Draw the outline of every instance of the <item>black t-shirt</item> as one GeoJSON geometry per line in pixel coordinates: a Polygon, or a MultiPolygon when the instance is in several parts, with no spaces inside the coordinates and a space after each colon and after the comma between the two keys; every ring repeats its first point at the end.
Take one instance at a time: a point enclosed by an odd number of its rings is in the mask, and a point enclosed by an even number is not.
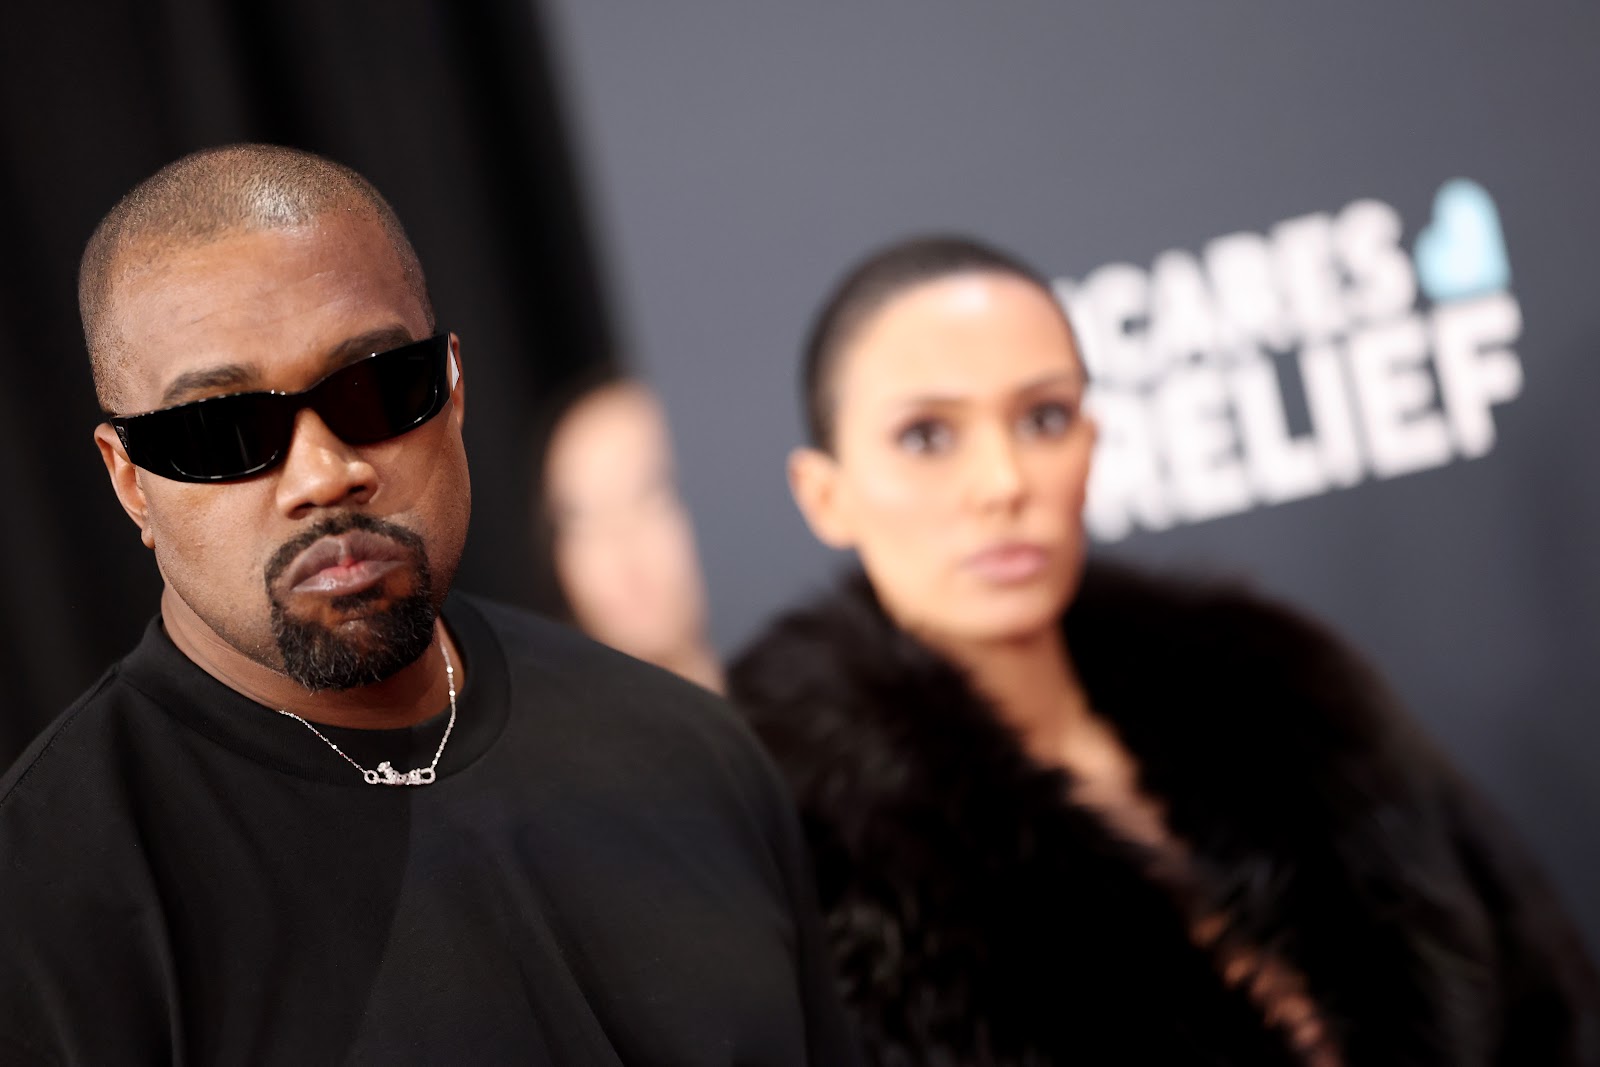
{"type": "MultiPolygon", "coordinates": [[[[372,786],[302,725],[243,697],[196,667],[153,622],[140,645],[38,738],[0,782],[0,1064],[657,1064],[824,1065],[856,1063],[816,927],[807,868],[789,800],[755,744],[714,696],[524,613],[454,595],[443,613],[466,662],[457,724],[429,787],[372,786]]],[[[427,767],[443,733],[448,710],[410,729],[322,731],[362,766],[427,767]]]]}

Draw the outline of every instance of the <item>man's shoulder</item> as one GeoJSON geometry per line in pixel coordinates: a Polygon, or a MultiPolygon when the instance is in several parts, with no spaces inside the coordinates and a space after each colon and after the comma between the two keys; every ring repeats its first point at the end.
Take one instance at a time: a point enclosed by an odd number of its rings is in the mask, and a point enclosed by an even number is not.
{"type": "Polygon", "coordinates": [[[565,624],[528,609],[477,594],[456,590],[451,593],[444,611],[446,621],[464,610],[484,622],[493,632],[509,657],[515,655],[520,661],[530,658],[560,663],[575,657],[581,660],[605,656],[610,650],[565,624]]]}
{"type": "Polygon", "coordinates": [[[627,709],[644,702],[673,709],[685,709],[688,714],[725,718],[729,716],[722,698],[661,668],[648,664],[600,643],[569,626],[528,610],[474,595],[453,593],[451,607],[469,609],[493,632],[513,677],[523,681],[530,675],[540,675],[563,687],[576,686],[578,691],[571,694],[605,706],[627,709]]]}
{"type": "Polygon", "coordinates": [[[130,772],[137,765],[142,745],[131,737],[154,718],[142,697],[123,679],[120,665],[113,667],[37,736],[0,779],[0,905],[4,928],[13,933],[27,925],[39,931],[62,929],[56,920],[72,918],[61,906],[62,893],[80,900],[122,899],[138,881],[140,864],[137,816],[130,803],[130,772]]]}
{"type": "Polygon", "coordinates": [[[474,595],[455,593],[446,611],[469,609],[492,631],[506,659],[516,704],[552,729],[559,729],[570,743],[589,742],[612,753],[628,749],[650,753],[658,769],[718,766],[749,784],[759,781],[765,789],[769,771],[764,752],[742,719],[722,697],[676,675],[604,645],[566,625],[530,611],[474,595]]]}
{"type": "Polygon", "coordinates": [[[58,715],[38,734],[0,777],[0,820],[4,820],[8,808],[19,791],[41,780],[53,778],[63,773],[80,776],[89,772],[89,765],[102,759],[103,743],[116,708],[128,695],[127,687],[122,683],[120,663],[109,668],[94,684],[58,715]]]}

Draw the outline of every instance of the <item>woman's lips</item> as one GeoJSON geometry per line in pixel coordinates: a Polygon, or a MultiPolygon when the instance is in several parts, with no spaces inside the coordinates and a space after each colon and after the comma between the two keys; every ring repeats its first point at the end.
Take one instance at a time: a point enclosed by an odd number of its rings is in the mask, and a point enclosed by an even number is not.
{"type": "Polygon", "coordinates": [[[967,557],[964,562],[967,569],[991,584],[1010,585],[1029,581],[1043,571],[1048,561],[1048,552],[1042,546],[1023,542],[1007,542],[988,547],[967,557]]]}
{"type": "Polygon", "coordinates": [[[404,547],[389,538],[365,531],[351,531],[340,535],[320,539],[307,548],[292,562],[283,579],[283,586],[293,593],[305,594],[348,595],[366,589],[409,561],[409,553],[404,547]]]}

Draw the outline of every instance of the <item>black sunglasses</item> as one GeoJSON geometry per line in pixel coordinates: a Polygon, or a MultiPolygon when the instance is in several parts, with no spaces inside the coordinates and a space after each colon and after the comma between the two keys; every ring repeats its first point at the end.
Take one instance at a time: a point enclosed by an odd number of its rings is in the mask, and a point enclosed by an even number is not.
{"type": "Polygon", "coordinates": [[[132,463],[152,473],[176,481],[206,483],[240,479],[261,473],[280,463],[288,452],[298,411],[309,406],[335,435],[349,445],[369,444],[399,436],[427,422],[442,410],[449,396],[449,334],[441,334],[367,357],[336,371],[302,392],[255,391],[211,397],[137,415],[108,417],[132,463]]]}

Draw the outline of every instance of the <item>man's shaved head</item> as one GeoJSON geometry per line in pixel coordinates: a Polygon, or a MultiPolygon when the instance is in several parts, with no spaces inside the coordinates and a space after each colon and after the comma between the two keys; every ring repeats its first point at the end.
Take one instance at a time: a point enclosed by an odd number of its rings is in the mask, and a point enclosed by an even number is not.
{"type": "Polygon", "coordinates": [[[393,209],[367,180],[348,167],[301,150],[272,145],[244,144],[202,150],[169,164],[134,188],[115,205],[91,235],[79,268],[79,305],[97,396],[103,409],[119,413],[120,369],[125,358],[114,312],[120,282],[172,250],[205,244],[235,232],[299,227],[334,212],[366,217],[380,224],[389,238],[431,326],[433,314],[421,265],[393,209]]]}

